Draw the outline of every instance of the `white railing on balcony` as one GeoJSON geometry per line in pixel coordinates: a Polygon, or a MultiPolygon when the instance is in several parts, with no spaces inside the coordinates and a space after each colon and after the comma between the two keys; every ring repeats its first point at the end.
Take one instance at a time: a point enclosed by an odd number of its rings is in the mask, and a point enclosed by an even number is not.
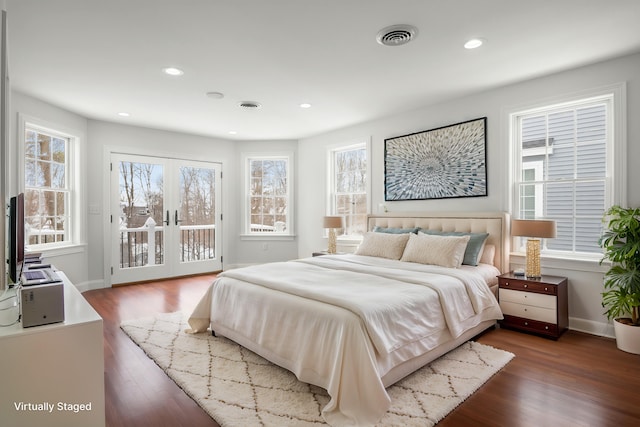
{"type": "MultiPolygon", "coordinates": [[[[150,217],[143,226],[134,228],[120,227],[120,268],[127,268],[164,264],[164,226],[158,226],[150,217]],[[153,248],[154,257],[149,257],[149,248],[153,248]]],[[[180,243],[179,252],[180,262],[191,262],[211,259],[215,259],[215,225],[203,225],[199,226],[179,226],[180,243]]]]}
{"type": "Polygon", "coordinates": [[[213,259],[215,258],[215,225],[193,225],[189,226],[180,226],[180,262],[189,262],[213,259]]]}

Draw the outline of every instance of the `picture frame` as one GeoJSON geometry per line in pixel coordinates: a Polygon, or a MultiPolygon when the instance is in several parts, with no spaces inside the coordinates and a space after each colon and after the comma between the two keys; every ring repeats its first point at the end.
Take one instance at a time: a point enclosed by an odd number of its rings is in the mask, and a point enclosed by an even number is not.
{"type": "Polygon", "coordinates": [[[384,155],[385,201],[422,200],[487,196],[486,117],[483,117],[433,129],[385,139],[384,155]]]}

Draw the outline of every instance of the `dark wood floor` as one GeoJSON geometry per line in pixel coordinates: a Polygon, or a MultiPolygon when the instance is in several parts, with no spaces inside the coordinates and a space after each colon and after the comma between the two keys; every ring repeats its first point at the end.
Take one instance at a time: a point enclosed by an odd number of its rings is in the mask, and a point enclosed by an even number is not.
{"type": "MultiPolygon", "coordinates": [[[[640,424],[640,356],[617,351],[613,340],[570,331],[556,341],[512,331],[496,329],[483,334],[477,341],[515,353],[516,357],[479,390],[439,423],[438,427],[467,426],[589,426],[636,426],[640,424]]],[[[219,426],[175,385],[118,327],[122,320],[149,316],[158,312],[191,311],[215,276],[199,276],[189,278],[89,291],[83,294],[104,319],[106,409],[107,427],[167,426],[174,427],[219,426]]]]}

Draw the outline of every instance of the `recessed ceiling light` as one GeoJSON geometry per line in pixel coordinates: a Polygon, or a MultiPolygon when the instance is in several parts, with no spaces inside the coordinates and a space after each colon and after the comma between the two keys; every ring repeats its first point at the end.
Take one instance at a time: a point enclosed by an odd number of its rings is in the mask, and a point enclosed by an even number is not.
{"type": "Polygon", "coordinates": [[[220,99],[224,98],[224,94],[220,92],[216,92],[214,91],[212,92],[208,92],[206,93],[207,97],[211,98],[212,99],[220,99]]]}
{"type": "Polygon", "coordinates": [[[479,47],[483,45],[485,41],[483,40],[485,39],[478,38],[474,38],[469,40],[463,46],[467,49],[474,49],[479,47]]]}
{"type": "Polygon", "coordinates": [[[130,113],[126,112],[118,112],[117,115],[121,117],[129,117],[130,115],[130,113]]]}
{"type": "Polygon", "coordinates": [[[184,71],[180,69],[172,67],[168,67],[163,69],[163,72],[168,75],[175,76],[180,76],[184,74],[184,71]]]}
{"type": "Polygon", "coordinates": [[[233,131],[232,129],[232,131],[228,131],[228,134],[232,135],[236,135],[237,133],[237,131],[233,131]]]}
{"type": "Polygon", "coordinates": [[[306,109],[311,107],[311,104],[309,103],[302,103],[298,106],[300,106],[300,108],[302,108],[306,109]]]}

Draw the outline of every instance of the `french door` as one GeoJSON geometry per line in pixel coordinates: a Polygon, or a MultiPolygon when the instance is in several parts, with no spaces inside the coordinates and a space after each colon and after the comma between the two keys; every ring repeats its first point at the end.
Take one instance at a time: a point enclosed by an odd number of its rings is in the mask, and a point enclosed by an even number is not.
{"type": "Polygon", "coordinates": [[[111,211],[110,239],[111,243],[111,284],[117,284],[222,270],[221,241],[221,163],[192,161],[146,156],[112,153],[110,189],[111,211]]]}

